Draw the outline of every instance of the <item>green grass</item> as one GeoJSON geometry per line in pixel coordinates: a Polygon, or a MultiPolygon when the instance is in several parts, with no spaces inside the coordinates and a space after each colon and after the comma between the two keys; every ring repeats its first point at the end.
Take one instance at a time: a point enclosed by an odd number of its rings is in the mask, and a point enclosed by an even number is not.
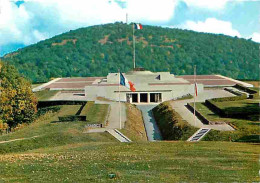
{"type": "Polygon", "coordinates": [[[228,142],[200,142],[196,143],[167,141],[169,142],[148,142],[120,143],[107,133],[94,133],[90,134],[84,133],[86,122],[72,122],[55,123],[60,115],[68,110],[67,106],[63,106],[59,112],[53,113],[48,113],[42,116],[35,122],[23,128],[16,132],[0,136],[0,141],[37,136],[36,138],[0,144],[0,182],[149,182],[247,182],[260,181],[258,175],[259,165],[258,161],[259,157],[260,148],[259,144],[252,144],[228,142]],[[110,173],[115,173],[117,178],[113,179],[108,178],[110,173]]]}
{"type": "Polygon", "coordinates": [[[149,143],[145,142],[128,144],[124,143],[98,142],[83,142],[81,143],[69,144],[56,147],[37,149],[20,153],[0,155],[0,180],[11,182],[89,182],[189,182],[256,182],[260,180],[258,175],[259,165],[258,161],[259,157],[260,146],[249,144],[225,142],[201,142],[197,143],[179,142],[157,142],[149,143]],[[116,178],[111,180],[108,175],[115,172],[116,178]]]}
{"type": "Polygon", "coordinates": [[[62,105],[62,109],[60,111],[59,116],[74,115],[76,115],[80,109],[82,105],[62,105]]]}
{"type": "MultiPolygon", "coordinates": [[[[215,122],[225,122],[229,124],[235,128],[236,130],[232,132],[227,131],[225,132],[221,132],[213,131],[209,133],[210,134],[205,137],[206,140],[227,140],[242,141],[255,142],[259,142],[260,140],[259,138],[260,136],[259,130],[260,122],[258,121],[248,119],[226,118],[220,116],[216,114],[208,108],[206,107],[204,103],[196,103],[196,110],[198,110],[204,117],[210,121],[215,122]]],[[[243,101],[239,101],[221,102],[217,102],[217,104],[221,104],[221,106],[218,106],[223,108],[223,110],[232,108],[236,109],[240,107],[245,108],[243,107],[248,106],[248,101],[253,102],[250,100],[245,100],[243,101]]],[[[239,110],[241,111],[241,115],[243,115],[243,110],[239,110]]],[[[193,103],[190,104],[193,106],[193,103]]],[[[248,109],[244,109],[245,111],[248,109]]]]}
{"type": "Polygon", "coordinates": [[[96,104],[93,102],[87,102],[87,103],[83,109],[82,110],[80,115],[86,115],[87,117],[87,121],[89,121],[89,123],[102,123],[104,122],[106,117],[108,113],[109,104],[96,104]]]}
{"type": "Polygon", "coordinates": [[[60,91],[52,90],[53,91],[49,90],[41,90],[43,91],[36,92],[35,95],[39,101],[45,101],[49,99],[58,93],[60,91]]]}
{"type": "Polygon", "coordinates": [[[241,108],[245,108],[252,104],[257,105],[257,109],[258,107],[258,105],[260,100],[248,99],[244,100],[232,101],[216,102],[216,103],[218,107],[224,110],[226,110],[228,108],[234,107],[234,108],[238,107],[241,108]]]}
{"type": "Polygon", "coordinates": [[[101,134],[84,134],[86,122],[58,122],[58,116],[62,115],[67,108],[67,106],[63,106],[60,112],[52,113],[48,113],[42,116],[35,122],[23,128],[16,132],[0,136],[0,141],[6,141],[16,139],[25,138],[29,138],[35,136],[39,136],[34,139],[29,139],[7,143],[1,144],[0,142],[0,153],[11,152],[23,151],[37,148],[46,147],[53,147],[68,144],[81,142],[92,141],[113,141],[114,139],[106,134],[107,133],[101,134]]]}

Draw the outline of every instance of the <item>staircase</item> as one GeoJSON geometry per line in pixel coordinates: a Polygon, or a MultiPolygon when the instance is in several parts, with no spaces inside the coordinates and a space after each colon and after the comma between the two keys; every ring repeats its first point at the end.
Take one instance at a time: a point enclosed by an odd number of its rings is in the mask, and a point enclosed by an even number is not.
{"type": "Polygon", "coordinates": [[[116,138],[118,140],[121,142],[133,142],[131,140],[124,135],[119,131],[116,129],[107,129],[106,131],[116,138]]]}
{"type": "Polygon", "coordinates": [[[199,141],[212,129],[206,128],[201,128],[193,134],[187,141],[194,142],[199,141]]]}

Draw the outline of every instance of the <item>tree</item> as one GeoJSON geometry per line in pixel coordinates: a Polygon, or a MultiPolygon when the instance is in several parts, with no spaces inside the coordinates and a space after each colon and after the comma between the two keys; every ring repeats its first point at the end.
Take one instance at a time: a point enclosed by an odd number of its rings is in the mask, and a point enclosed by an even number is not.
{"type": "Polygon", "coordinates": [[[37,101],[31,89],[31,85],[29,82],[19,75],[18,71],[12,66],[7,64],[0,64],[2,67],[0,69],[0,82],[1,80],[0,87],[0,117],[5,124],[6,122],[11,129],[21,123],[30,123],[35,120],[35,115],[37,111],[37,101]]]}

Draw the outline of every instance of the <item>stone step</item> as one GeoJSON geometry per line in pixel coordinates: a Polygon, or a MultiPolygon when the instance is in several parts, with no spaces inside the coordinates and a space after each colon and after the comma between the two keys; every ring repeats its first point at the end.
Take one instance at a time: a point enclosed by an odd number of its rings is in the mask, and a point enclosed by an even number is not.
{"type": "Polygon", "coordinates": [[[187,141],[194,142],[199,141],[212,129],[206,128],[201,128],[193,134],[187,141]]]}

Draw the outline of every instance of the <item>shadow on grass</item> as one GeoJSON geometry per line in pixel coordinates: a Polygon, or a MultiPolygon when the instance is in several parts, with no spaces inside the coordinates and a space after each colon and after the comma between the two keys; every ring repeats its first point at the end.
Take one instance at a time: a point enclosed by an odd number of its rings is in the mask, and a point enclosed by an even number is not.
{"type": "Polygon", "coordinates": [[[255,125],[260,126],[260,122],[256,123],[258,122],[252,122],[247,124],[251,125],[255,125]]]}
{"type": "Polygon", "coordinates": [[[224,112],[226,116],[223,117],[225,117],[239,119],[246,119],[252,121],[259,121],[260,113],[259,109],[259,104],[257,103],[247,103],[247,105],[240,107],[227,107],[223,109],[223,113],[224,112]]]}
{"type": "Polygon", "coordinates": [[[260,143],[260,135],[246,135],[248,136],[244,136],[238,139],[237,142],[249,142],[256,143],[260,143]]]}
{"type": "Polygon", "coordinates": [[[66,122],[70,123],[75,122],[73,123],[77,122],[81,122],[79,121],[52,121],[49,123],[68,123],[66,122]]]}

